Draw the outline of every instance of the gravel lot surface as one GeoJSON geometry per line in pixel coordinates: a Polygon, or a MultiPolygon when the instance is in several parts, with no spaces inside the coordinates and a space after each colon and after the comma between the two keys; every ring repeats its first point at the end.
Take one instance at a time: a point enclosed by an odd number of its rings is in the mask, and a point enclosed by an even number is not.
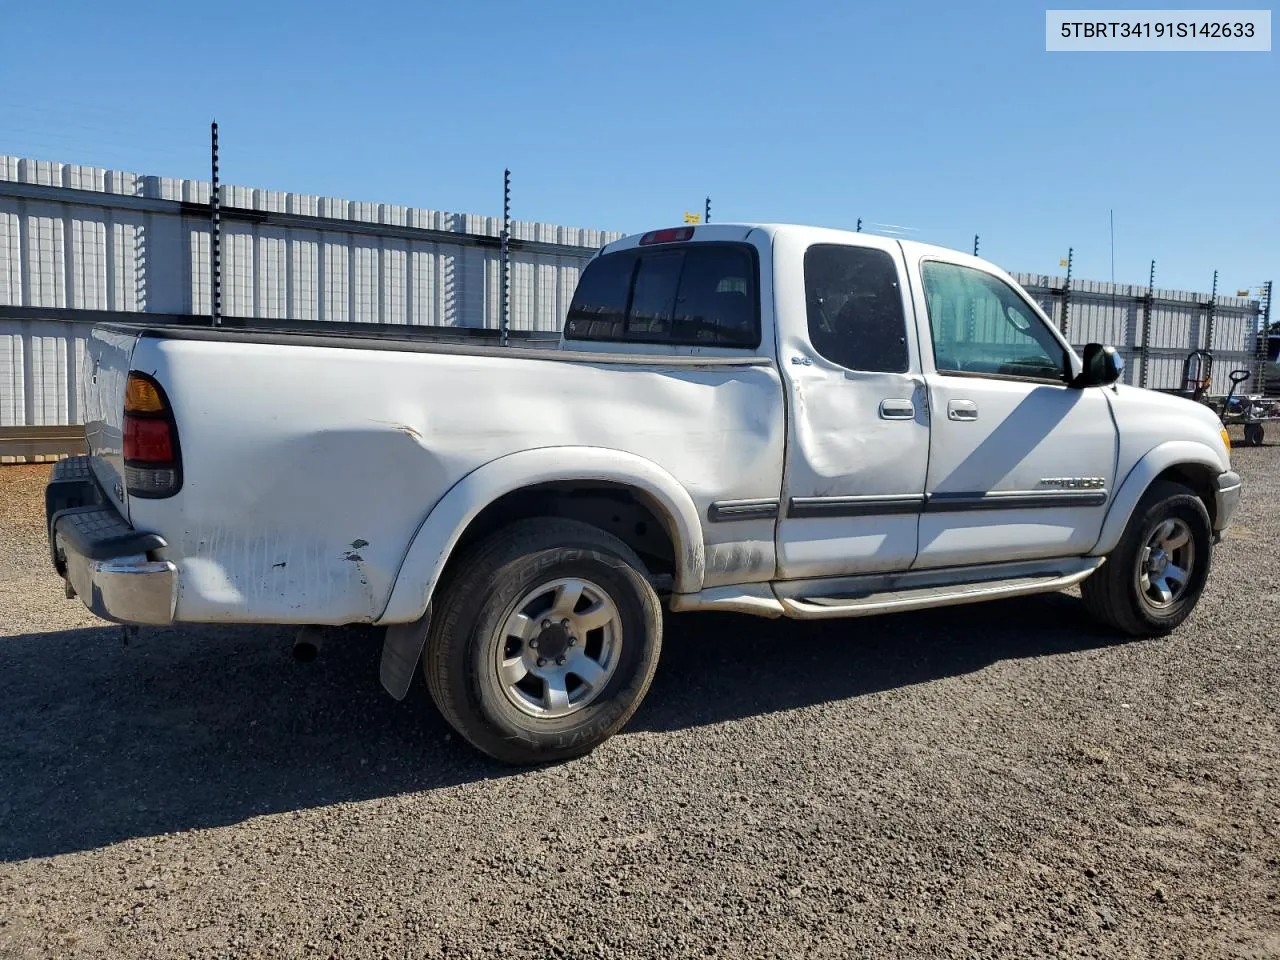
{"type": "Polygon", "coordinates": [[[418,680],[405,703],[394,703],[377,685],[378,638],[369,632],[335,635],[314,663],[294,664],[286,629],[148,629],[130,643],[68,600],[47,565],[40,517],[47,466],[0,469],[0,957],[839,957],[1280,957],[1280,629],[1280,447],[1235,451],[1247,488],[1237,527],[1217,551],[1209,591],[1192,620],[1168,640],[1121,644],[1089,624],[1076,598],[1064,595],[846,623],[800,624],[698,614],[669,618],[665,655],[648,699],[627,730],[583,761],[518,773],[491,764],[449,734],[418,680]]]}

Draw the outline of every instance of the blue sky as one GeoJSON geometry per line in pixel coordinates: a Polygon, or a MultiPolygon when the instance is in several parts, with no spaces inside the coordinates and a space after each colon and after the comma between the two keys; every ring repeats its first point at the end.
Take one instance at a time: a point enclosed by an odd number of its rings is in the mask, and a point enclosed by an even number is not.
{"type": "Polygon", "coordinates": [[[1225,292],[1280,277],[1279,68],[1276,53],[1051,54],[1044,51],[1044,4],[1025,3],[583,2],[354,3],[236,2],[115,5],[66,0],[57,4],[10,3],[0,19],[0,152],[189,178],[207,176],[207,121],[220,120],[224,182],[473,213],[500,214],[502,168],[512,167],[515,217],[632,232],[678,221],[711,194],[713,220],[772,220],[852,227],[857,221],[908,226],[907,236],[968,250],[979,232],[982,254],[1011,270],[1059,273],[1058,261],[1074,246],[1077,276],[1105,280],[1110,274],[1108,210],[1116,210],[1116,280],[1144,284],[1154,256],[1159,286],[1207,290],[1216,267],[1225,292]]]}

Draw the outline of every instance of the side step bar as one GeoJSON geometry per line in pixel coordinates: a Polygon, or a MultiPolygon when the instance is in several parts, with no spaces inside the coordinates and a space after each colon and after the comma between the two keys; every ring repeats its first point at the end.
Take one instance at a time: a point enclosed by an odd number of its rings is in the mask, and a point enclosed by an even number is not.
{"type": "Polygon", "coordinates": [[[835,619],[932,608],[1059,591],[1080,583],[1100,567],[1106,558],[1083,557],[1056,561],[1031,561],[964,569],[956,568],[899,574],[734,585],[709,588],[694,594],[670,594],[668,600],[671,611],[719,611],[743,613],[770,618],[835,619]]]}
{"type": "Polygon", "coordinates": [[[1081,583],[1104,562],[1104,558],[1091,558],[1084,568],[1066,574],[1031,576],[866,595],[854,598],[778,597],[785,616],[797,619],[836,619],[932,608],[1059,591],[1081,583]]]}

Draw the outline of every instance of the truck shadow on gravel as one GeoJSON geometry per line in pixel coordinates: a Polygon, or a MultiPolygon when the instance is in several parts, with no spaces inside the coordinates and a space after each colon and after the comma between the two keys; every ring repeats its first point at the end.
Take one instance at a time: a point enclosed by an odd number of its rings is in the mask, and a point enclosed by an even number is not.
{"type": "MultiPolygon", "coordinates": [[[[290,655],[292,632],[275,628],[169,628],[148,630],[123,647],[118,629],[109,627],[0,638],[0,861],[50,856],[137,838],[236,823],[254,816],[432,789],[519,773],[490,762],[454,737],[429,702],[420,680],[404,704],[391,700],[375,681],[381,638],[372,631],[348,631],[332,638],[314,664],[295,664],[290,655]]],[[[1092,626],[1074,598],[1049,596],[934,612],[825,623],[798,623],[706,614],[668,618],[664,654],[653,688],[629,728],[656,731],[679,729],[854,697],[975,671],[998,660],[1065,653],[1109,645],[1115,639],[1092,626]]]]}
{"type": "Polygon", "coordinates": [[[971,673],[999,661],[1069,653],[1117,645],[1122,640],[1091,621],[1078,599],[1060,593],[928,611],[842,620],[795,622],[722,614],[693,614],[668,618],[661,663],[647,699],[630,724],[630,729],[675,730],[845,699],[971,673]]]}

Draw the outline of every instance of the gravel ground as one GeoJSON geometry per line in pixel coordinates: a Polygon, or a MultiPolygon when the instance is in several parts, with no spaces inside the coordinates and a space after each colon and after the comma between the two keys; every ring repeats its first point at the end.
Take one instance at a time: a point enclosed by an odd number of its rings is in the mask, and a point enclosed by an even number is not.
{"type": "Polygon", "coordinates": [[[48,467],[0,469],[0,761],[0,957],[770,957],[1280,957],[1280,738],[1277,734],[1280,448],[1236,450],[1247,491],[1236,529],[1218,549],[1209,591],[1192,620],[1170,639],[1120,645],[1088,623],[1076,598],[1062,595],[848,623],[802,624],[702,615],[669,618],[665,655],[649,697],[628,729],[585,760],[516,774],[487,762],[450,735],[419,682],[404,704],[387,698],[376,684],[377,638],[370,633],[338,634],[312,664],[292,663],[289,632],[277,629],[154,629],[128,643],[63,596],[45,558],[39,498],[48,467]]]}

